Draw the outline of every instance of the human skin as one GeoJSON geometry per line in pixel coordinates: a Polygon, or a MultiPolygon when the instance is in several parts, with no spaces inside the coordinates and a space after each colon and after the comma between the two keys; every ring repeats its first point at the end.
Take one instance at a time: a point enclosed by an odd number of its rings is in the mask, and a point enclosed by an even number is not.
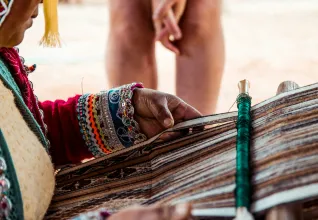
{"type": "MultiPolygon", "coordinates": [[[[179,25],[181,33],[181,38],[171,43],[176,49],[176,50],[169,47],[161,41],[166,47],[176,53],[176,91],[178,96],[204,114],[211,114],[215,112],[223,73],[224,63],[224,41],[221,20],[221,0],[187,0],[185,10],[180,18],[179,25]]],[[[157,67],[155,55],[155,45],[156,37],[160,34],[156,31],[155,20],[153,18],[156,9],[153,5],[157,0],[136,0],[132,1],[120,0],[109,0],[110,20],[110,29],[108,41],[106,61],[106,67],[109,83],[111,87],[136,81],[142,81],[146,87],[156,89],[158,85],[157,72],[157,67]]]]}

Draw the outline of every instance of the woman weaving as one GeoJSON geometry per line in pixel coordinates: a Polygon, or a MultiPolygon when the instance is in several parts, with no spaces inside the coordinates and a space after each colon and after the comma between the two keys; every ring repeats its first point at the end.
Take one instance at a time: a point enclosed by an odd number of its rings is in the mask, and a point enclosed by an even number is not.
{"type": "MultiPolygon", "coordinates": [[[[147,89],[142,89],[142,85],[137,83],[127,85],[96,94],[77,95],[65,101],[58,100],[53,102],[49,101],[39,102],[33,92],[32,85],[28,80],[28,74],[35,70],[35,66],[27,67],[14,47],[23,41],[24,33],[32,24],[32,19],[37,18],[39,0],[0,0],[0,99],[1,104],[0,123],[0,142],[1,148],[0,153],[1,185],[0,219],[43,219],[52,197],[54,188],[54,172],[53,167],[71,163],[78,163],[85,158],[97,157],[126,148],[153,136],[161,131],[174,125],[175,123],[200,116],[199,112],[178,98],[174,96],[147,89]]],[[[113,215],[108,219],[187,219],[191,208],[187,205],[181,205],[174,207],[163,207],[155,206],[144,208],[139,207],[128,209],[113,215]]],[[[105,219],[108,214],[102,211],[97,211],[89,215],[96,215],[94,219],[105,219]]],[[[45,12],[50,13],[57,9],[47,8],[50,3],[54,4],[53,0],[45,0],[52,2],[44,2],[45,12]]],[[[48,28],[52,27],[51,23],[47,23],[48,28]]],[[[85,220],[85,214],[79,218],[85,220]]]]}

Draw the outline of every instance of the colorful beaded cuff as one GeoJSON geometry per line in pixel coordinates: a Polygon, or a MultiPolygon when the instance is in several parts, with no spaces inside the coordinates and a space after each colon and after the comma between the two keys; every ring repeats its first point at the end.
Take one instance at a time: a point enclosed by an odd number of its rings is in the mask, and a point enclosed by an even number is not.
{"type": "Polygon", "coordinates": [[[142,88],[142,84],[132,83],[134,84],[127,85],[96,94],[86,94],[80,97],[78,101],[77,108],[78,118],[80,129],[86,144],[89,149],[95,157],[102,156],[114,152],[141,142],[146,140],[146,136],[140,132],[139,125],[134,119],[134,109],[132,103],[133,90],[137,88],[142,88]]]}
{"type": "Polygon", "coordinates": [[[82,214],[72,219],[73,220],[105,220],[111,215],[104,209],[99,209],[99,210],[82,214]]]}

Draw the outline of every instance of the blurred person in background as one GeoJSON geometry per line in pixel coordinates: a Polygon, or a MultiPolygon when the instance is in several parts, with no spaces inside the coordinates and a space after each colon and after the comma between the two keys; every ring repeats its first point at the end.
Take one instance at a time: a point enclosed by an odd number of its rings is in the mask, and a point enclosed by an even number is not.
{"type": "Polygon", "coordinates": [[[108,41],[106,62],[107,66],[107,71],[110,87],[120,85],[134,81],[142,81],[148,88],[157,89],[157,70],[155,56],[155,42],[158,41],[165,47],[176,54],[176,91],[177,95],[196,108],[204,114],[211,114],[215,112],[224,66],[224,42],[221,21],[221,0],[108,0],[110,15],[110,29],[108,41]]]}

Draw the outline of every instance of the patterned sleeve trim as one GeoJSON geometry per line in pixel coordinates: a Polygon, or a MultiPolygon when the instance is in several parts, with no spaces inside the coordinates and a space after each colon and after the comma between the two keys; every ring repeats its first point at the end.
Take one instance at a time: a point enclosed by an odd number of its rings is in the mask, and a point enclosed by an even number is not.
{"type": "Polygon", "coordinates": [[[121,87],[113,89],[96,94],[86,94],[80,97],[78,101],[77,108],[78,119],[81,132],[84,140],[88,148],[95,157],[103,156],[103,155],[111,153],[144,141],[147,139],[145,135],[140,132],[139,125],[134,119],[134,109],[132,103],[133,90],[137,88],[142,88],[142,85],[138,83],[132,83],[134,84],[125,85],[121,87]]]}

